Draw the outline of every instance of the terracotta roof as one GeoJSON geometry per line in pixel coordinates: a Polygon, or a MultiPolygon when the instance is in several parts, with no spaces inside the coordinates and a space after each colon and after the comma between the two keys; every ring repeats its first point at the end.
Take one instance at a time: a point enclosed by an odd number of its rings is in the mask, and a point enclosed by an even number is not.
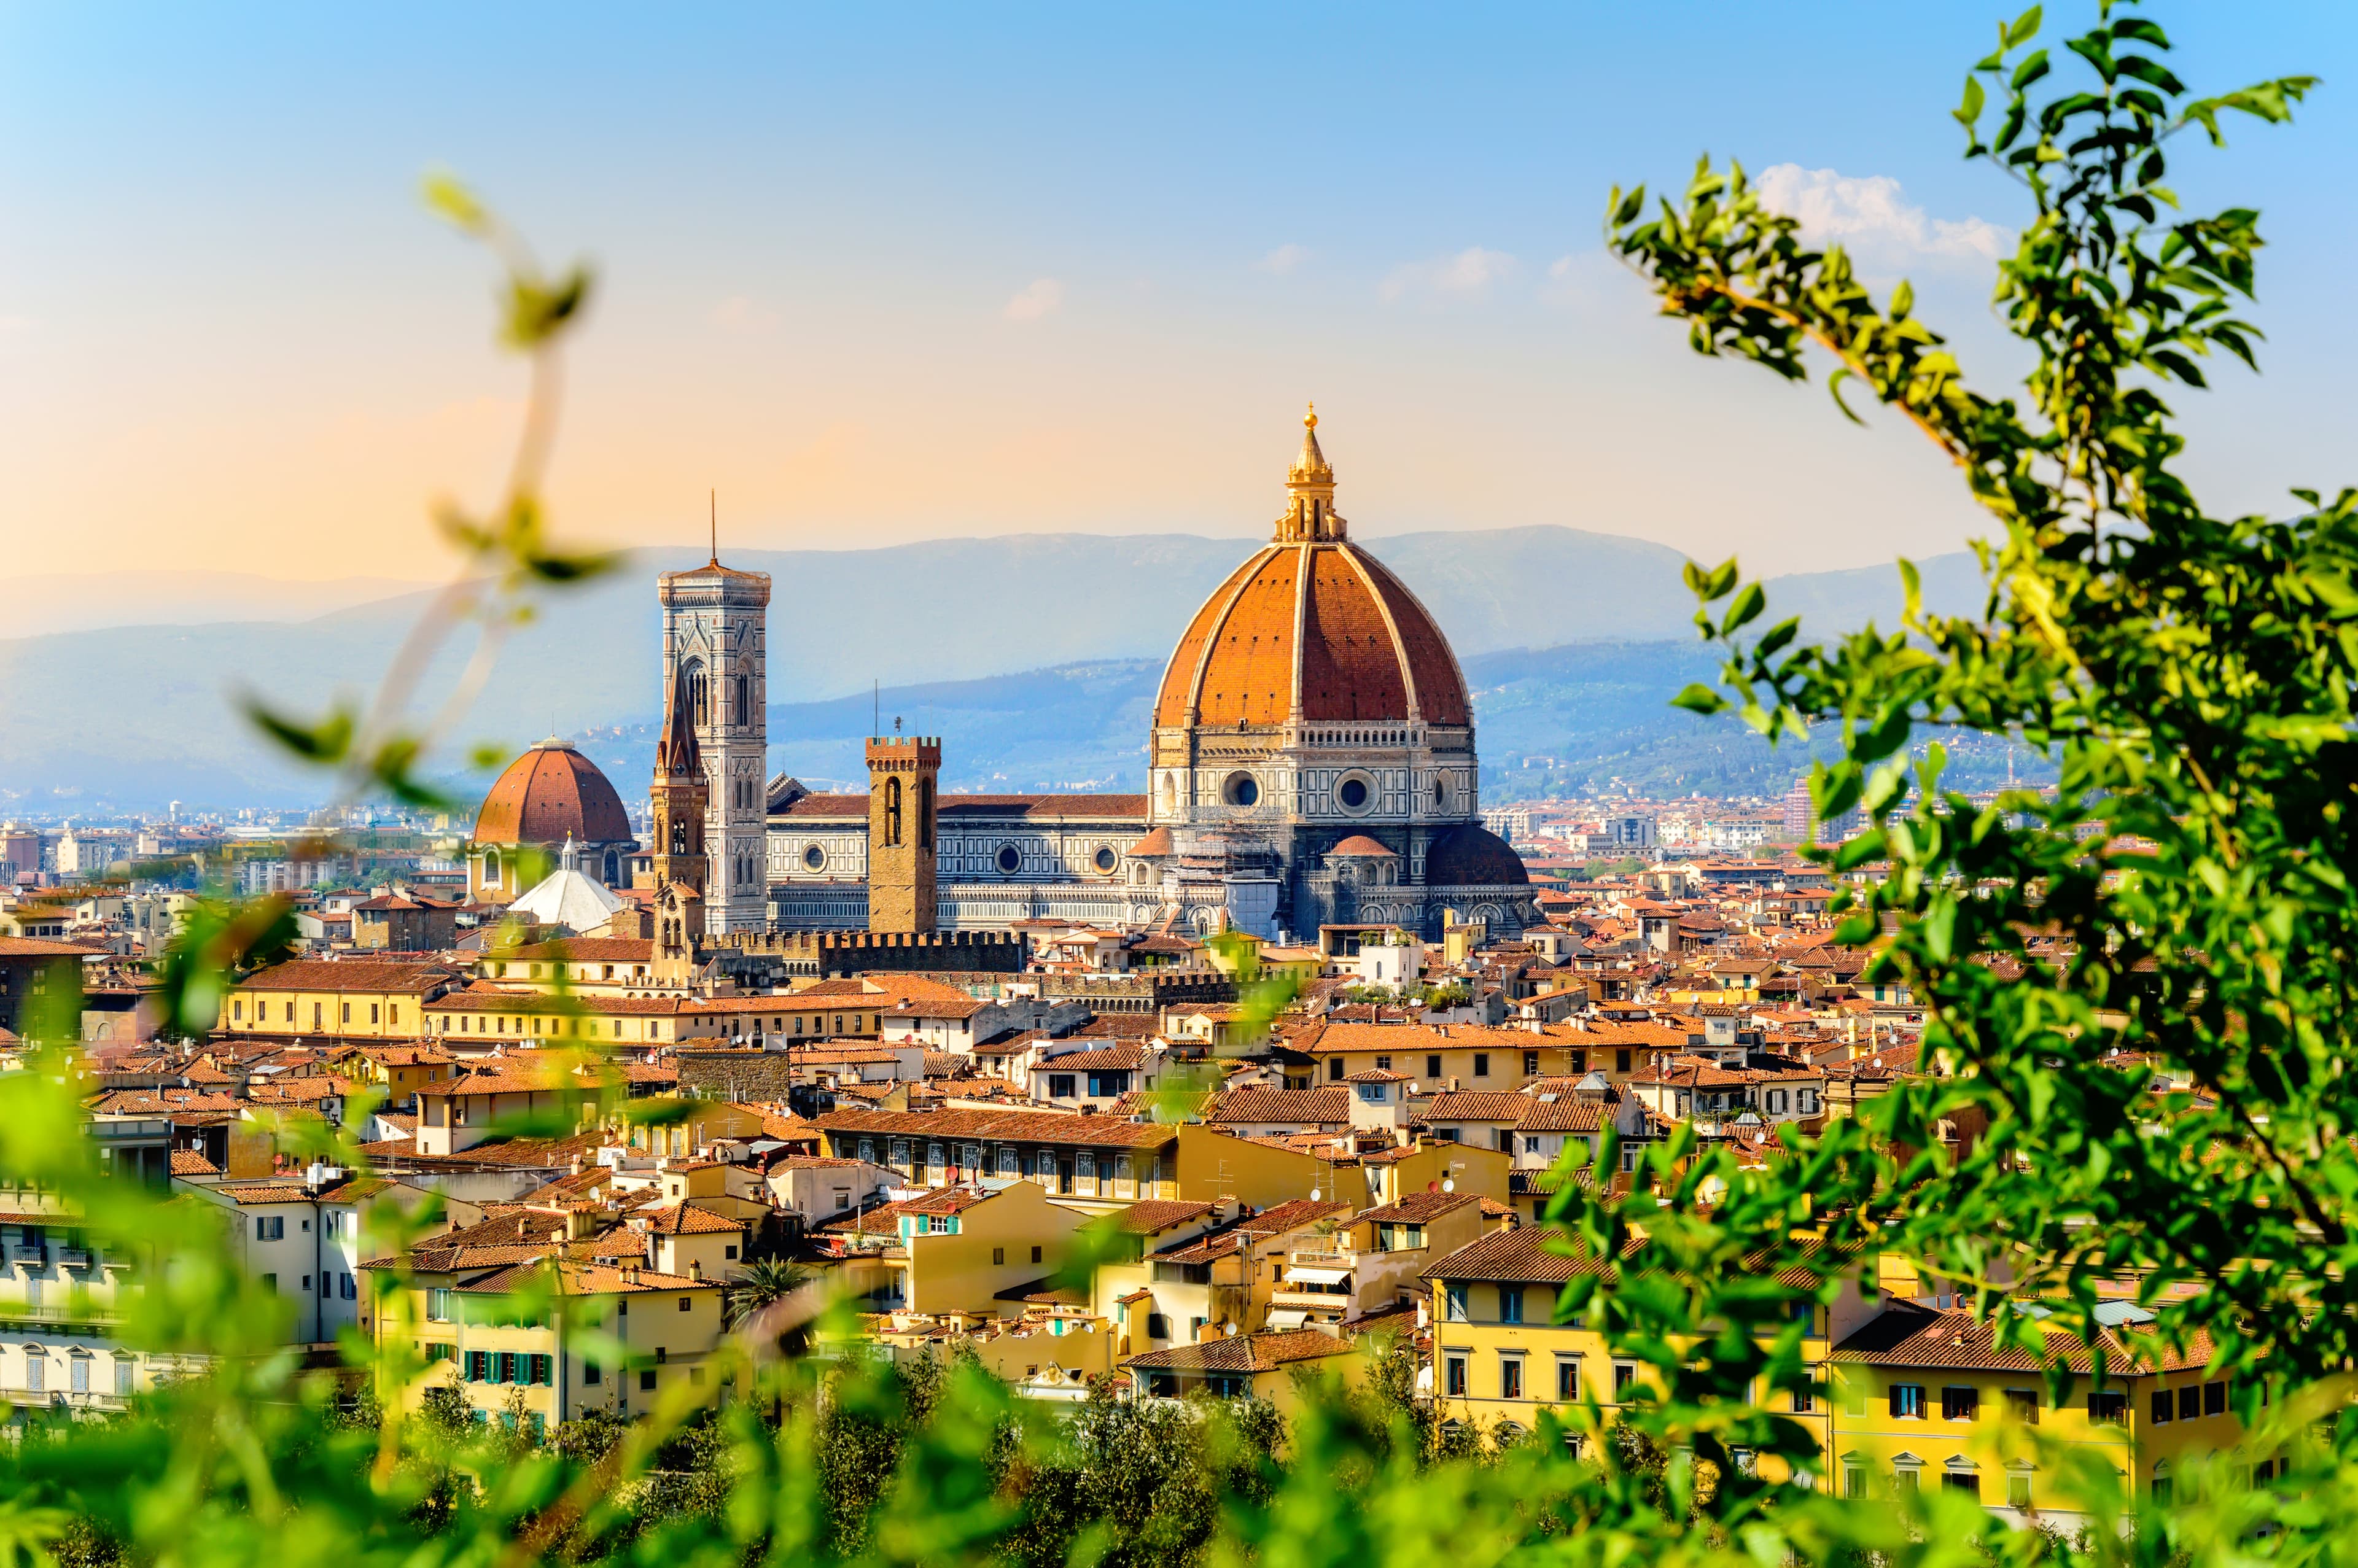
{"type": "Polygon", "coordinates": [[[62,958],[94,956],[107,951],[103,948],[49,939],[14,936],[0,936],[0,957],[49,957],[62,958]]]}
{"type": "Polygon", "coordinates": [[[1207,1202],[1151,1199],[1135,1202],[1120,1211],[1114,1220],[1115,1228],[1126,1235],[1150,1235],[1206,1216],[1213,1212],[1215,1206],[1207,1202]]]}
{"type": "MultiPolygon", "coordinates": [[[[1535,1226],[1489,1233],[1427,1265],[1419,1273],[1423,1279],[1496,1281],[1513,1282],[1561,1282],[1597,1271],[1594,1258],[1574,1258],[1550,1249],[1563,1245],[1559,1233],[1535,1226]]],[[[1643,1243],[1632,1241],[1630,1251],[1643,1243]]]]}
{"type": "Polygon", "coordinates": [[[633,1222],[656,1235],[674,1235],[739,1233],[747,1228],[743,1221],[727,1217],[702,1207],[691,1201],[644,1212],[633,1217],[633,1222]]]}
{"type": "Polygon", "coordinates": [[[1314,1329],[1224,1337],[1143,1353],[1122,1361],[1124,1368],[1184,1371],[1253,1373],[1274,1370],[1292,1363],[1355,1352],[1354,1346],[1314,1329]]]}
{"type": "Polygon", "coordinates": [[[1206,1119],[1214,1124],[1260,1123],[1347,1123],[1351,1117],[1349,1091],[1337,1088],[1304,1090],[1237,1089],[1218,1093],[1206,1119]]]}
{"type": "Polygon", "coordinates": [[[1423,1107],[1420,1116],[1428,1123],[1459,1120],[1484,1120],[1511,1123],[1520,1119],[1531,1107],[1531,1098],[1517,1092],[1472,1092],[1436,1093],[1423,1107]]]}
{"type": "Polygon", "coordinates": [[[297,959],[272,966],[240,981],[238,989],[332,992],[417,993],[449,984],[456,976],[451,967],[432,961],[297,959]]]}
{"type": "MultiPolygon", "coordinates": [[[[2039,1372],[2046,1365],[2037,1352],[1996,1347],[1994,1325],[1963,1311],[1940,1311],[1895,1301],[1846,1338],[1831,1352],[1833,1360],[1881,1366],[2039,1372]]],[[[2097,1336],[2110,1369],[2118,1372],[2169,1371],[2207,1366],[2213,1349],[2207,1335],[2198,1332],[2184,1352],[2164,1352],[2157,1365],[2150,1342],[2133,1345],[2116,1331],[2102,1330],[2097,1336]]],[[[2093,1363],[2087,1347],[2068,1335],[2055,1334],[2048,1337],[2049,1355],[2061,1355],[2075,1371],[2089,1372],[2093,1363]]]]}
{"type": "Polygon", "coordinates": [[[1176,852],[1174,839],[1167,827],[1158,826],[1130,846],[1126,853],[1133,857],[1152,857],[1167,856],[1176,852]]]}
{"type": "Polygon", "coordinates": [[[1355,1221],[1423,1224],[1463,1206],[1480,1203],[1479,1195],[1475,1194],[1428,1191],[1406,1195],[1394,1204],[1368,1210],[1354,1217],[1355,1221]]]}
{"type": "Polygon", "coordinates": [[[1143,1065],[1148,1055],[1143,1047],[1129,1043],[1072,1052],[1044,1059],[1035,1067],[1034,1071],[1059,1072],[1077,1070],[1134,1070],[1143,1065]]]}
{"type": "Polygon", "coordinates": [[[1398,858],[1396,852],[1374,838],[1363,834],[1354,834],[1343,839],[1326,853],[1333,856],[1379,858],[1398,858]]]}
{"type": "Polygon", "coordinates": [[[1538,1096],[1524,1096],[1528,1108],[1515,1125],[1518,1131],[1595,1132],[1613,1120],[1617,1108],[1610,1104],[1560,1096],[1551,1099],[1538,1096]]]}
{"type": "Polygon", "coordinates": [[[1350,1206],[1347,1203],[1303,1198],[1291,1200],[1272,1206],[1240,1222],[1238,1228],[1249,1234],[1274,1237],[1323,1220],[1348,1215],[1350,1206]]]}
{"type": "Polygon", "coordinates": [[[1031,1142],[1096,1147],[1156,1147],[1177,1137],[1174,1129],[1104,1116],[1076,1115],[1055,1111],[997,1110],[943,1110],[922,1112],[897,1112],[838,1109],[817,1118],[820,1127],[831,1136],[870,1134],[926,1139],[1031,1142]]]}
{"type": "Polygon", "coordinates": [[[620,937],[574,937],[525,944],[513,948],[491,949],[484,956],[492,959],[550,960],[560,959],[576,962],[646,962],[653,958],[653,939],[620,937]]]}
{"type": "Polygon", "coordinates": [[[634,838],[620,796],[598,767],[573,747],[553,738],[529,749],[509,764],[489,791],[479,812],[471,839],[476,844],[557,844],[569,836],[579,843],[630,842],[634,838]]]}
{"type": "Polygon", "coordinates": [[[191,1150],[177,1149],[170,1152],[170,1173],[175,1176],[190,1177],[222,1174],[222,1170],[201,1153],[191,1150]]]}
{"type": "MultiPolygon", "coordinates": [[[[1142,821],[1148,813],[1146,795],[1044,793],[1026,795],[974,795],[945,794],[937,796],[937,813],[941,818],[1019,816],[1026,820],[1142,821]]],[[[783,814],[789,818],[866,818],[870,808],[867,795],[812,795],[796,799],[783,814]]]]}

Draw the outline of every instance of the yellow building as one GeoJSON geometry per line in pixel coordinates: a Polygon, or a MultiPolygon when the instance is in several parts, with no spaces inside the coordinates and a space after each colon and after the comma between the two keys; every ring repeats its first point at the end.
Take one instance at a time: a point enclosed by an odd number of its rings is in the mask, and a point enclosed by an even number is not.
{"type": "MultiPolygon", "coordinates": [[[[1443,1421],[1470,1426],[1495,1441],[1531,1431],[1542,1408],[1565,1410],[1592,1401],[1607,1412],[1647,1393],[1650,1370],[1642,1363],[1615,1357],[1601,1334],[1582,1325],[1554,1323],[1557,1294],[1566,1282],[1598,1270],[1596,1260],[1563,1256],[1549,1249],[1547,1230],[1520,1226],[1489,1234],[1425,1266],[1421,1276],[1432,1288],[1433,1395],[1443,1421]]],[[[1801,1343],[1804,1365],[1821,1380],[1827,1349],[1828,1311],[1815,1308],[1801,1343]]],[[[1804,1400],[1790,1413],[1824,1444],[1833,1438],[1825,1400],[1804,1400]]]]}
{"type": "Polygon", "coordinates": [[[1936,1486],[1960,1490],[2014,1516],[2059,1521],[2076,1519],[2058,1487],[2072,1453],[2092,1454],[2129,1478],[2133,1492],[2169,1494],[2172,1468],[2190,1455],[2233,1449],[2244,1435],[2226,1380],[2204,1376],[2211,1346],[2198,1343],[2191,1357],[2158,1357],[2123,1333],[2147,1315],[2123,1303],[2102,1305],[2097,1312],[2118,1325],[2105,1329],[2106,1379],[2096,1386],[2087,1352],[2074,1348],[2069,1363],[2081,1380],[2061,1406],[2053,1401],[2038,1357],[2021,1350],[1996,1348],[1992,1327],[1962,1310],[1946,1310],[1897,1301],[1842,1341],[1833,1351],[1833,1428],[1828,1470],[1845,1497],[1870,1497],[1936,1486]]]}
{"type": "Polygon", "coordinates": [[[877,1036],[888,994],[755,995],[704,999],[658,992],[630,994],[595,987],[559,996],[552,983],[525,977],[515,982],[478,981],[438,996],[426,1006],[424,1032],[452,1050],[490,1050],[497,1046],[565,1040],[620,1046],[651,1046],[708,1040],[753,1044],[877,1036]]]}
{"type": "Polygon", "coordinates": [[[1360,1344],[1311,1329],[1216,1337],[1130,1357],[1121,1364],[1140,1396],[1181,1397],[1201,1390],[1217,1398],[1260,1398],[1272,1402],[1282,1413],[1291,1415],[1302,1405],[1303,1379],[1318,1379],[1347,1390],[1364,1381],[1369,1358],[1360,1344]]]}
{"type": "Polygon", "coordinates": [[[1092,1217],[1080,1209],[1050,1201],[1044,1187],[1031,1182],[1018,1182],[987,1192],[976,1186],[951,1186],[830,1225],[827,1231],[849,1239],[856,1249],[842,1271],[846,1288],[867,1298],[874,1312],[939,1316],[954,1314],[1015,1315],[1026,1309],[1026,1297],[1065,1266],[1076,1236],[1092,1217]]]}
{"type": "MultiPolygon", "coordinates": [[[[2106,1381],[2092,1385],[2090,1357],[2075,1348],[2069,1363],[2082,1380],[2064,1406],[2054,1403],[2037,1357],[1995,1346],[1992,1327],[1965,1313],[1889,1297],[1866,1303],[1847,1285],[1835,1304],[1813,1307],[1799,1345],[1805,1370],[1828,1393],[1776,1394],[1777,1403],[1819,1442],[1828,1482],[1846,1498],[1871,1498],[1932,1486],[1960,1490],[2017,1521],[2082,1522],[2061,1489],[2071,1452],[2092,1453],[2130,1479],[2136,1492],[2169,1491],[2171,1471],[2190,1455],[2232,1449],[2244,1436],[2227,1382],[2203,1375],[2210,1346],[2198,1343],[2190,1356],[2158,1357],[2123,1333],[2146,1315],[2124,1303],[2107,1306],[2106,1381]]],[[[1539,1227],[1487,1235],[1422,1270],[1433,1289],[1433,1391],[1444,1420],[1469,1424],[1495,1439],[1531,1430],[1541,1410],[1595,1403],[1609,1421],[1614,1407],[1647,1396],[1654,1375],[1645,1364],[1615,1357],[1600,1333],[1578,1324],[1553,1323],[1556,1292],[1596,1262],[1552,1253],[1539,1227]]]]}
{"type": "Polygon", "coordinates": [[[1076,1207],[1101,1213],[1143,1199],[1238,1200],[1255,1207],[1268,1207],[1343,1181],[1362,1190],[1334,1194],[1360,1206],[1366,1199],[1364,1174],[1353,1164],[1335,1165],[1314,1154],[1226,1135],[1196,1123],[1159,1124],[1108,1116],[1021,1110],[871,1111],[838,1109],[817,1119],[830,1157],[858,1160],[899,1171],[910,1185],[947,1186],[992,1178],[1024,1178],[1076,1207]]]}
{"type": "Polygon", "coordinates": [[[1134,1248],[1099,1264],[1091,1281],[1090,1306],[1114,1325],[1120,1356],[1197,1341],[1210,1331],[1257,1332],[1266,1325],[1273,1294],[1281,1287],[1289,1247],[1318,1244],[1353,1212],[1348,1203],[1303,1198],[1243,1215],[1232,1204],[1152,1201],[1136,1204],[1122,1217],[1134,1248]]]}
{"type": "Polygon", "coordinates": [[[351,961],[304,959],[272,966],[236,984],[224,1000],[215,1028],[216,1034],[359,1040],[413,1040],[425,1033],[426,1008],[458,981],[453,968],[437,963],[378,959],[351,961]]]}
{"type": "Polygon", "coordinates": [[[377,1045],[355,1047],[328,1058],[326,1063],[339,1076],[373,1087],[390,1106],[407,1105],[419,1088],[452,1076],[456,1060],[448,1053],[429,1044],[411,1045],[377,1045]]]}
{"type": "Polygon", "coordinates": [[[1577,1044],[1565,1030],[1497,1029],[1467,1024],[1398,1025],[1333,1022],[1295,1043],[1314,1062],[1316,1085],[1338,1084],[1362,1072],[1394,1072],[1407,1075],[1421,1094],[1449,1089],[1513,1091],[1541,1077],[1577,1077],[1587,1069],[1577,1044]]]}
{"type": "Polygon", "coordinates": [[[478,1420],[502,1420],[519,1393],[525,1419],[544,1427],[600,1410],[624,1415],[648,1411],[673,1382],[701,1384],[719,1374],[712,1362],[722,1337],[722,1289],[720,1281],[660,1273],[635,1262],[591,1263],[546,1257],[498,1268],[428,1272],[429,1255],[403,1295],[404,1305],[378,1316],[379,1336],[406,1337],[430,1365],[400,1394],[406,1409],[419,1409],[427,1389],[439,1385],[458,1388],[478,1420]],[[621,1364],[611,1361],[614,1341],[620,1341],[621,1364]]]}

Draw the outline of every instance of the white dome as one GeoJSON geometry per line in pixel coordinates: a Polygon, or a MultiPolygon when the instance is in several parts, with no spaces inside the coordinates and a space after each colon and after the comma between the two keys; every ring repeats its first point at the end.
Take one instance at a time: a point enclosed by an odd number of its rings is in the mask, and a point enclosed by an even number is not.
{"type": "Polygon", "coordinates": [[[578,856],[569,837],[561,854],[560,869],[514,900],[508,907],[509,915],[538,925],[560,925],[578,935],[604,927],[614,914],[624,907],[627,901],[578,870],[578,856]]]}

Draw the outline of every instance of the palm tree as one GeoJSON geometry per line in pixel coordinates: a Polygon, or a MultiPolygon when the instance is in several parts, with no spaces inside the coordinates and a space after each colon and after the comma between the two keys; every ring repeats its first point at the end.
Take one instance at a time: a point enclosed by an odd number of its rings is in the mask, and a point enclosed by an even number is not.
{"type": "Polygon", "coordinates": [[[763,1309],[792,1294],[817,1277],[817,1271],[802,1263],[780,1258],[764,1258],[751,1261],[723,1284],[724,1327],[735,1329],[763,1309]]]}

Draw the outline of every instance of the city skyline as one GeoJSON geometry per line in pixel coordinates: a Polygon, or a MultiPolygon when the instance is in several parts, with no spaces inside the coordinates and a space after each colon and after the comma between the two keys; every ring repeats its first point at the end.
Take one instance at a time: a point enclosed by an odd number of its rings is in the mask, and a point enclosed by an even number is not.
{"type": "MultiPolygon", "coordinates": [[[[0,20],[0,185],[20,219],[0,241],[0,503],[14,524],[8,579],[92,570],[92,538],[125,565],[307,579],[438,576],[429,500],[488,493],[521,403],[521,368],[492,351],[481,264],[418,211],[418,175],[444,165],[472,179],[555,262],[583,253],[600,263],[600,301],[576,351],[551,500],[571,535],[632,546],[694,542],[716,485],[724,540],[750,548],[838,548],[1019,532],[1264,534],[1292,420],[1314,397],[1359,535],[1551,523],[1639,537],[1776,572],[1944,553],[1984,529],[1932,453],[1887,423],[1857,432],[1808,391],[1703,366],[1596,243],[1608,184],[1684,178],[1665,143],[1742,157],[1818,230],[1846,234],[1871,276],[1907,276],[1984,385],[2018,368],[1982,301],[2018,203],[1931,115],[1884,116],[1841,88],[1869,62],[1944,103],[1989,17],[1963,4],[1889,18],[1866,6],[1823,6],[1818,52],[1763,71],[1756,38],[1700,7],[1633,17],[1518,9],[1433,37],[1409,13],[1211,14],[1191,27],[1076,13],[954,18],[901,36],[876,19],[717,13],[564,37],[543,13],[409,13],[402,21],[280,14],[272,27],[23,8],[0,20]],[[1671,461],[1695,424],[1716,428],[1714,464],[1671,461]]],[[[2173,22],[2213,83],[2299,64],[2328,77],[2297,139],[2240,127],[2236,189],[2264,209],[2264,381],[2223,371],[2221,398],[2182,397],[2218,509],[2280,509],[2272,483],[2330,438],[2331,380],[2351,329],[2311,322],[2352,222],[2309,183],[2347,154],[2353,123],[2331,89],[2350,40],[2320,6],[2173,22]]],[[[2185,159],[2189,200],[2210,194],[2209,165],[2185,159]]]]}

